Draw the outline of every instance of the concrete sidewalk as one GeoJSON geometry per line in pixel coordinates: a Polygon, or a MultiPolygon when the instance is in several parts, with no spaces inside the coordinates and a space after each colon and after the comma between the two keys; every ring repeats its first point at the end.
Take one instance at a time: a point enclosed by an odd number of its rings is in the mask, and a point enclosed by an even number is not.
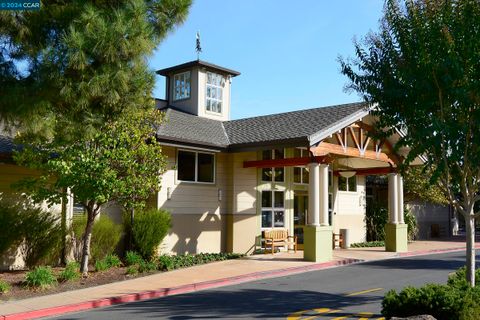
{"type": "Polygon", "coordinates": [[[322,269],[359,262],[399,257],[457,250],[464,250],[466,242],[456,241],[417,241],[409,245],[409,252],[402,254],[387,252],[382,248],[356,248],[344,250],[340,249],[335,250],[333,261],[326,263],[315,263],[303,261],[303,252],[256,255],[240,259],[217,262],[133,279],[109,284],[50,295],[18,300],[0,302],[0,320],[13,319],[30,319],[45,316],[49,316],[116,304],[189,292],[228,285],[270,277],[274,277],[322,269]]]}

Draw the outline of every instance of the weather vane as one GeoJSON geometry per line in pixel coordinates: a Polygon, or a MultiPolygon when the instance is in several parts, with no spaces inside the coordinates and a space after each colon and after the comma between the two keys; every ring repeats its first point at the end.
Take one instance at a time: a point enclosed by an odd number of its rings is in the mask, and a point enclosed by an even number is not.
{"type": "Polygon", "coordinates": [[[196,36],[196,48],[197,56],[197,60],[199,60],[199,56],[202,51],[200,40],[200,35],[199,31],[197,31],[196,36]]]}

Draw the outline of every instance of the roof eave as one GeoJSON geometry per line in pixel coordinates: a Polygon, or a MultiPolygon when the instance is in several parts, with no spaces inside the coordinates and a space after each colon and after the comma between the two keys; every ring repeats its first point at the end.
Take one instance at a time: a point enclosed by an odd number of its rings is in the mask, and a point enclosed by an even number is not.
{"type": "Polygon", "coordinates": [[[342,119],[342,120],[335,123],[328,127],[314,133],[308,136],[309,146],[313,146],[317,144],[321,141],[333,134],[355,122],[360,120],[366,116],[370,113],[371,108],[366,108],[357,111],[349,116],[342,119]]]}

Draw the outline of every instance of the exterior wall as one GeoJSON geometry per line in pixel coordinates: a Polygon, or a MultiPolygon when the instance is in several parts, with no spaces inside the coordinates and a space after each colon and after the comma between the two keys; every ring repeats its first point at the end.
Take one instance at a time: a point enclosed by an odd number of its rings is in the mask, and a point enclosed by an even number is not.
{"type": "Polygon", "coordinates": [[[206,102],[206,89],[207,77],[206,75],[207,69],[195,67],[194,68],[182,71],[179,71],[170,75],[169,80],[169,100],[171,105],[179,109],[192,114],[207,118],[210,118],[216,120],[225,121],[230,119],[230,112],[231,78],[228,76],[224,76],[226,80],[223,89],[222,114],[218,114],[213,112],[209,112],[205,110],[206,102]],[[174,96],[174,75],[185,72],[190,70],[191,74],[191,87],[190,98],[179,100],[173,100],[174,96]]]}
{"type": "Polygon", "coordinates": [[[418,234],[417,237],[419,239],[428,239],[432,238],[432,225],[439,225],[440,237],[445,237],[451,234],[449,229],[451,228],[450,219],[451,214],[448,206],[437,205],[430,203],[418,200],[410,202],[406,205],[411,211],[417,219],[418,234]]]}
{"type": "Polygon", "coordinates": [[[206,73],[208,70],[204,69],[200,69],[198,76],[198,98],[199,96],[198,105],[198,115],[202,117],[210,118],[216,120],[225,121],[230,119],[230,104],[231,100],[230,97],[231,79],[227,76],[224,75],[225,79],[225,85],[223,88],[222,114],[206,111],[206,91],[207,77],[206,73]]]}
{"type": "Polygon", "coordinates": [[[182,70],[170,75],[169,80],[170,85],[169,86],[169,103],[179,109],[191,114],[198,115],[198,103],[199,99],[198,90],[197,91],[199,81],[198,76],[198,68],[194,68],[192,69],[182,70]],[[174,100],[174,75],[180,73],[187,72],[190,71],[191,83],[190,98],[178,100],[174,100]]]}
{"type": "Polygon", "coordinates": [[[172,215],[173,226],[161,246],[162,252],[182,253],[207,252],[219,252],[225,250],[225,222],[223,216],[226,212],[227,204],[227,197],[223,196],[227,188],[227,154],[221,153],[215,153],[215,183],[211,184],[182,182],[178,181],[176,175],[176,168],[177,148],[164,146],[163,152],[168,157],[167,170],[162,179],[162,187],[157,196],[157,207],[168,210],[172,215]],[[223,194],[219,201],[219,192],[223,194]],[[170,199],[167,198],[170,193],[170,199]]]}
{"type": "Polygon", "coordinates": [[[260,235],[260,228],[259,219],[257,215],[257,203],[256,199],[257,181],[257,173],[255,168],[243,168],[243,162],[249,160],[256,160],[256,152],[248,152],[246,153],[236,153],[231,155],[230,164],[230,170],[229,190],[228,197],[232,207],[227,217],[228,218],[227,231],[228,236],[227,241],[227,251],[238,253],[252,253],[258,243],[260,235]]]}
{"type": "Polygon", "coordinates": [[[334,178],[334,190],[337,190],[334,194],[333,222],[334,232],[339,234],[339,229],[349,229],[349,237],[350,243],[362,242],[366,241],[366,228],[364,220],[365,216],[366,200],[365,194],[366,188],[364,176],[356,176],[357,182],[357,192],[352,192],[338,191],[338,176],[334,178]]]}

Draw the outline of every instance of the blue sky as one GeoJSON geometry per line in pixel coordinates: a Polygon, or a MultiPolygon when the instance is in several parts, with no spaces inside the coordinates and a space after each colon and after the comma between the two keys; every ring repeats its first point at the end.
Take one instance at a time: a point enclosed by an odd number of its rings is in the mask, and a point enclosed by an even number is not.
{"type": "MultiPolygon", "coordinates": [[[[241,75],[232,79],[232,119],[359,101],[360,97],[355,93],[345,93],[344,88],[347,78],[341,74],[337,56],[354,57],[353,42],[354,37],[360,39],[370,31],[376,31],[382,14],[383,0],[194,0],[189,16],[184,24],[176,28],[158,48],[150,61],[150,66],[156,70],[196,59],[195,46],[195,35],[198,29],[201,35],[202,52],[200,59],[239,71],[241,75]]],[[[164,98],[164,78],[158,75],[154,96],[164,98]]]]}

